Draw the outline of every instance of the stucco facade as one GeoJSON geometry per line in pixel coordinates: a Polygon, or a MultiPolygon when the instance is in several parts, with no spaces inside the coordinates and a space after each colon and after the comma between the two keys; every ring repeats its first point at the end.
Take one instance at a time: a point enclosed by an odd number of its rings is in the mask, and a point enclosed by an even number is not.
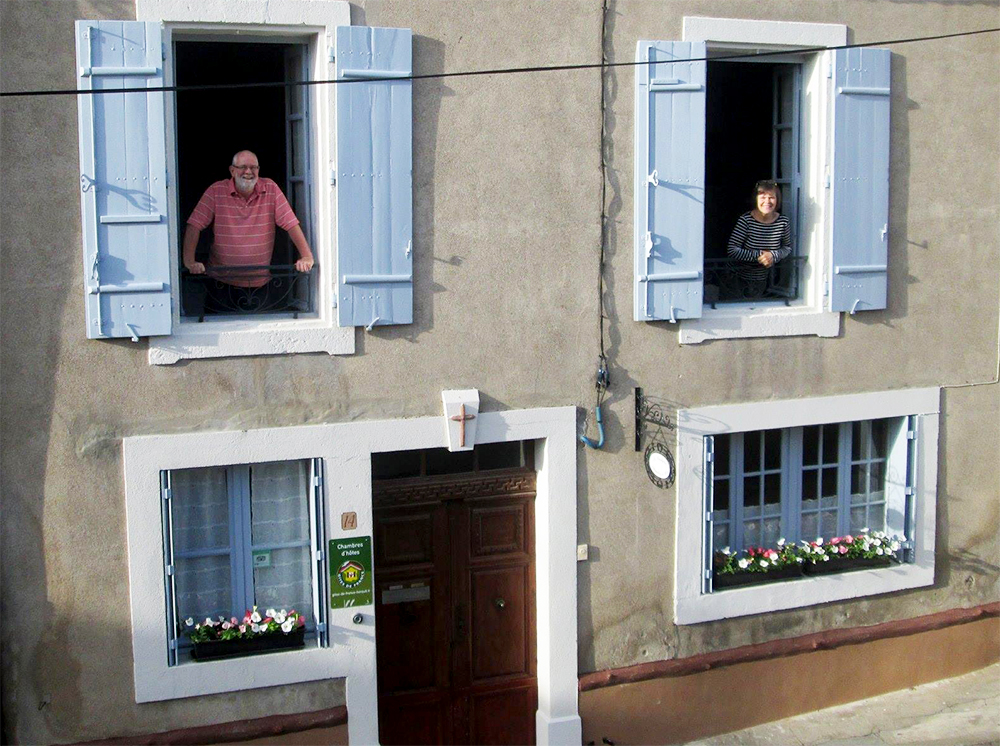
{"type": "MultiPolygon", "coordinates": [[[[606,443],[600,451],[578,446],[576,457],[576,542],[590,546],[590,559],[577,565],[577,664],[580,674],[994,602],[1000,593],[1000,390],[998,374],[1000,175],[1000,34],[893,45],[887,309],[841,316],[837,337],[797,336],[679,344],[677,324],[632,321],[633,69],[625,67],[418,80],[413,83],[414,324],[355,331],[354,354],[320,353],[205,359],[151,366],[146,341],[86,340],[84,332],[76,97],[5,98],[2,102],[2,490],[2,711],[6,733],[18,743],[70,742],[328,708],[346,702],[343,676],[285,686],[136,704],[134,687],[123,440],[135,436],[267,429],[439,416],[442,389],[478,388],[483,412],[578,406],[578,427],[593,436],[594,373],[599,341],[597,284],[604,212],[607,219],[604,272],[607,348],[611,382],[604,408],[606,443]],[[690,625],[674,624],[675,490],[655,488],[632,444],[635,386],[679,409],[940,386],[934,585],[909,591],[690,625]]],[[[605,16],[600,2],[351,2],[352,24],[412,28],[414,73],[588,63],[632,61],[639,39],[681,39],[686,15],[846,24],[851,44],[998,26],[997,2],[898,2],[894,0],[792,3],[613,0],[605,16]]],[[[133,2],[9,1],[0,6],[3,91],[75,88],[74,20],[135,19],[133,2]]]]}

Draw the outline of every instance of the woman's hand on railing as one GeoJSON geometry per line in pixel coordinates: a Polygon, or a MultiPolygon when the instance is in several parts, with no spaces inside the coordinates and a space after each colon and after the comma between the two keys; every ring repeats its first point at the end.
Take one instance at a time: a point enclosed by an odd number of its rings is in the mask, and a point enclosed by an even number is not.
{"type": "Polygon", "coordinates": [[[768,250],[763,250],[760,254],[757,259],[758,263],[767,268],[771,267],[774,263],[774,257],[772,252],[768,250]]]}

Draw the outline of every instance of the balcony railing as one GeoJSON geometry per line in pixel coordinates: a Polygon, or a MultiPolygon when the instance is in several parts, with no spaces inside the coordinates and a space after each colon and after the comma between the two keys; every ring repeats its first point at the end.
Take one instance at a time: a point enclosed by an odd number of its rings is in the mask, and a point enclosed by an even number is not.
{"type": "Polygon", "coordinates": [[[715,308],[717,304],[742,303],[757,301],[782,301],[787,305],[800,297],[801,281],[806,257],[788,257],[769,268],[765,276],[755,277],[761,266],[727,258],[705,260],[704,302],[715,308]]]}
{"type": "Polygon", "coordinates": [[[290,313],[296,319],[300,313],[312,312],[313,284],[316,271],[315,267],[308,272],[298,272],[293,265],[268,265],[264,266],[208,266],[206,274],[192,274],[186,270],[182,270],[181,284],[182,294],[182,316],[196,317],[202,323],[206,317],[290,313]],[[266,277],[267,283],[259,287],[244,287],[237,283],[258,282],[266,277]]]}

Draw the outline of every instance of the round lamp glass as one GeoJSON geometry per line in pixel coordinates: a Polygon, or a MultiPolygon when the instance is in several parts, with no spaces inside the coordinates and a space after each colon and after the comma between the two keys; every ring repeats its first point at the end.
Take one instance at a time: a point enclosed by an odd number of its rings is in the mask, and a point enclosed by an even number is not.
{"type": "Polygon", "coordinates": [[[666,480],[670,478],[672,471],[672,465],[669,459],[663,453],[657,452],[652,452],[648,458],[648,466],[651,472],[657,477],[661,479],[666,480]]]}

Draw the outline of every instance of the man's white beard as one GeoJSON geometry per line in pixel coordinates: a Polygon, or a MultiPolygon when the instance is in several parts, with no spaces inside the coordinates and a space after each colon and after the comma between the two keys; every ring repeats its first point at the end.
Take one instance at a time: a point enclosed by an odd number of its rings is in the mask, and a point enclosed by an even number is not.
{"type": "Polygon", "coordinates": [[[238,176],[236,179],[237,190],[244,194],[248,194],[253,191],[255,185],[257,180],[256,177],[250,177],[238,176]]]}

